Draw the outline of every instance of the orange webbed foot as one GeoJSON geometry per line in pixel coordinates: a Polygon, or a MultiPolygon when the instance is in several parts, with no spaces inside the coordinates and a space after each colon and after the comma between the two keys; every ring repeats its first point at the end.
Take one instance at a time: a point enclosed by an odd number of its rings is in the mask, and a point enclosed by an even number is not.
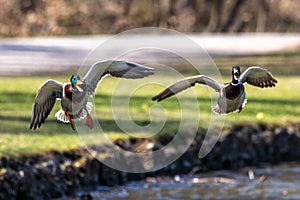
{"type": "Polygon", "coordinates": [[[71,118],[68,112],[65,112],[65,113],[67,116],[71,126],[74,131],[75,131],[75,127],[71,118]]]}
{"type": "Polygon", "coordinates": [[[91,129],[93,128],[93,121],[91,116],[86,109],[85,109],[87,113],[85,124],[87,126],[91,129]]]}
{"type": "Polygon", "coordinates": [[[243,105],[241,105],[238,110],[238,114],[239,113],[242,111],[243,107],[243,105]]]}

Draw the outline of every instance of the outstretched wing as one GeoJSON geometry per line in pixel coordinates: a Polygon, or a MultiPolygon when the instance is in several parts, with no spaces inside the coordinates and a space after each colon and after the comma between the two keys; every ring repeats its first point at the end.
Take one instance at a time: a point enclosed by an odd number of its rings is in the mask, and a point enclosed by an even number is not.
{"type": "Polygon", "coordinates": [[[196,83],[208,86],[214,89],[215,91],[220,92],[223,86],[223,84],[218,82],[215,80],[207,76],[201,75],[197,75],[199,76],[195,76],[184,79],[178,81],[161,92],[152,98],[153,102],[157,100],[158,102],[169,97],[182,91],[195,85],[196,83]]]}
{"type": "Polygon", "coordinates": [[[89,70],[83,79],[83,81],[87,86],[89,94],[93,94],[95,91],[100,81],[104,76],[108,75],[117,76],[115,77],[129,78],[134,79],[141,78],[154,74],[154,70],[151,68],[135,63],[126,61],[113,60],[109,60],[107,61],[103,61],[95,63],[89,70]]]}
{"type": "Polygon", "coordinates": [[[252,85],[255,86],[263,88],[266,87],[273,87],[278,82],[268,70],[258,66],[252,66],[254,67],[249,67],[246,71],[241,74],[240,79],[242,83],[247,83],[252,85]]]}
{"type": "Polygon", "coordinates": [[[45,119],[47,118],[53,107],[57,98],[62,98],[63,88],[63,84],[59,82],[52,80],[47,80],[41,87],[37,93],[34,103],[32,112],[32,116],[30,125],[30,129],[34,128],[34,130],[38,127],[40,127],[42,123],[44,123],[45,119]]]}

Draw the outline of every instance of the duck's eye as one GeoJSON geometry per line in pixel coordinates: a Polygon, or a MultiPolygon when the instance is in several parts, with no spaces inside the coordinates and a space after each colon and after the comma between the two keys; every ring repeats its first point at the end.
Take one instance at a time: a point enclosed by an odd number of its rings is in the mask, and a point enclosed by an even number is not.
{"type": "Polygon", "coordinates": [[[77,81],[76,77],[72,77],[71,82],[72,84],[76,84],[77,82],[77,81]]]}

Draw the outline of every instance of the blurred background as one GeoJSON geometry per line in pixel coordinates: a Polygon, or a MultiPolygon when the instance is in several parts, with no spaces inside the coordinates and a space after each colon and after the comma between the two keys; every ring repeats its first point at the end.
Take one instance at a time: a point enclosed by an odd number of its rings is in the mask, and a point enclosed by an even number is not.
{"type": "Polygon", "coordinates": [[[0,3],[2,9],[0,15],[0,35],[3,37],[12,37],[62,35],[101,34],[115,34],[129,29],[148,26],[168,28],[182,32],[293,32],[300,32],[300,2],[296,0],[190,0],[153,0],[149,1],[145,0],[106,0],[102,1],[94,0],[81,1],[77,0],[15,0],[9,1],[1,0],[0,3]]]}

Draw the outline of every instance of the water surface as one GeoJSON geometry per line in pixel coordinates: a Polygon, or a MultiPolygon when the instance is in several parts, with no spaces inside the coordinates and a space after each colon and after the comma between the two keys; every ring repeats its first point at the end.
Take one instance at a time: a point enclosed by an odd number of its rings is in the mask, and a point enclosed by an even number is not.
{"type": "Polygon", "coordinates": [[[96,191],[91,192],[90,195],[95,199],[127,200],[136,199],[167,199],[171,200],[176,199],[300,199],[300,164],[292,163],[275,166],[270,166],[259,168],[246,168],[238,170],[227,170],[217,171],[192,175],[178,175],[174,177],[165,177],[147,178],[146,180],[139,182],[131,182],[126,185],[117,187],[103,187],[99,186],[96,191]]]}

